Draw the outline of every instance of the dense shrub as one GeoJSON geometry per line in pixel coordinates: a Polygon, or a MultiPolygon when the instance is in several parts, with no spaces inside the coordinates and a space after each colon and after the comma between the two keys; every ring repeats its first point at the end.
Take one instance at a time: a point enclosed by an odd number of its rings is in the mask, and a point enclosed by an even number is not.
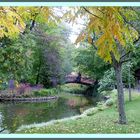
{"type": "Polygon", "coordinates": [[[56,88],[52,88],[54,89],[44,89],[33,91],[33,95],[36,96],[53,96],[57,94],[58,94],[58,92],[56,88]]]}
{"type": "Polygon", "coordinates": [[[91,116],[97,113],[98,112],[98,108],[95,108],[95,109],[91,111],[88,113],[87,112],[87,116],[91,116]]]}
{"type": "Polygon", "coordinates": [[[113,99],[108,99],[105,103],[106,106],[112,106],[114,103],[113,99]]]}

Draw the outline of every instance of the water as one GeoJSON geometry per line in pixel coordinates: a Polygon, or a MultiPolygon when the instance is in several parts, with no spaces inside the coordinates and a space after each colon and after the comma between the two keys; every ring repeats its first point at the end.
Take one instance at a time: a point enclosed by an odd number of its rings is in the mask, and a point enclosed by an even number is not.
{"type": "Polygon", "coordinates": [[[7,130],[2,133],[14,133],[20,126],[25,125],[29,125],[38,123],[47,122],[53,120],[55,120],[72,116],[80,114],[86,109],[92,106],[94,106],[95,102],[90,98],[85,97],[83,96],[79,96],[67,94],[68,95],[61,95],[57,100],[53,100],[48,102],[38,103],[8,103],[10,102],[0,104],[0,129],[7,128],[5,129],[7,130]]]}

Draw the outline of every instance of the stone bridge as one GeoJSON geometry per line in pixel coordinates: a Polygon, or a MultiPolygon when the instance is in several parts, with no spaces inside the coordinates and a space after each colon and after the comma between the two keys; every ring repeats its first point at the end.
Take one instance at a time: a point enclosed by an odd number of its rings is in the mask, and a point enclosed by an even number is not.
{"type": "Polygon", "coordinates": [[[65,78],[65,83],[76,83],[89,86],[94,85],[95,81],[96,80],[93,80],[87,77],[81,76],[80,75],[80,79],[78,79],[78,75],[69,74],[71,75],[67,75],[65,78]]]}

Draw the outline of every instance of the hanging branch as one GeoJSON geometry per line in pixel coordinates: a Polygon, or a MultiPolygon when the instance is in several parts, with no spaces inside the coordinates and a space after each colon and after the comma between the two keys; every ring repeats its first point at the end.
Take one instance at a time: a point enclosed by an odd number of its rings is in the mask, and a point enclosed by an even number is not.
{"type": "Polygon", "coordinates": [[[93,32],[94,36],[92,39],[92,43],[91,43],[93,46],[96,51],[97,49],[97,47],[96,47],[94,42],[95,38],[95,32],[94,34],[93,32]]]}
{"type": "Polygon", "coordinates": [[[92,13],[87,9],[84,7],[82,7],[84,10],[93,16],[102,20],[104,20],[102,18],[92,13]]]}
{"type": "MultiPolygon", "coordinates": [[[[120,11],[119,13],[122,17],[125,23],[129,25],[135,29],[134,25],[126,19],[126,18],[120,11]]],[[[137,31],[139,35],[137,39],[133,41],[135,42],[132,43],[136,44],[140,39],[140,33],[137,29],[137,31]]],[[[136,12],[134,9],[133,10],[136,12]]],[[[128,54],[129,54],[129,53],[128,52],[128,54]]]]}
{"type": "Polygon", "coordinates": [[[37,16],[40,14],[42,7],[43,6],[41,6],[38,13],[35,13],[34,18],[32,21],[30,28],[30,31],[34,28],[37,16]]]}
{"type": "Polygon", "coordinates": [[[129,50],[128,52],[123,55],[122,55],[120,59],[122,59],[131,53],[130,52],[129,50]]]}
{"type": "Polygon", "coordinates": [[[0,129],[0,133],[4,131],[5,129],[4,127],[1,131],[0,129]]]}

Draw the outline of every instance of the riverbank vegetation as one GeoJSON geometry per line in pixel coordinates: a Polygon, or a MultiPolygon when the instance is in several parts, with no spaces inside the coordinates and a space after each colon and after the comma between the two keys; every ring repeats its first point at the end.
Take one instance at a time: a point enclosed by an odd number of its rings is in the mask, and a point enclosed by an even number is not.
{"type": "Polygon", "coordinates": [[[81,95],[86,95],[86,91],[88,88],[89,87],[80,84],[76,84],[72,83],[71,84],[57,85],[56,87],[52,88],[35,87],[34,88],[29,86],[23,87],[23,89],[21,89],[21,86],[20,88],[20,92],[19,89],[14,89],[13,93],[11,93],[7,90],[4,90],[2,93],[1,91],[0,97],[3,98],[26,98],[27,96],[27,98],[31,97],[29,98],[38,97],[43,97],[58,96],[62,94],[63,93],[70,93],[76,95],[74,94],[81,95]],[[22,91],[22,94],[21,92],[22,91]]]}

